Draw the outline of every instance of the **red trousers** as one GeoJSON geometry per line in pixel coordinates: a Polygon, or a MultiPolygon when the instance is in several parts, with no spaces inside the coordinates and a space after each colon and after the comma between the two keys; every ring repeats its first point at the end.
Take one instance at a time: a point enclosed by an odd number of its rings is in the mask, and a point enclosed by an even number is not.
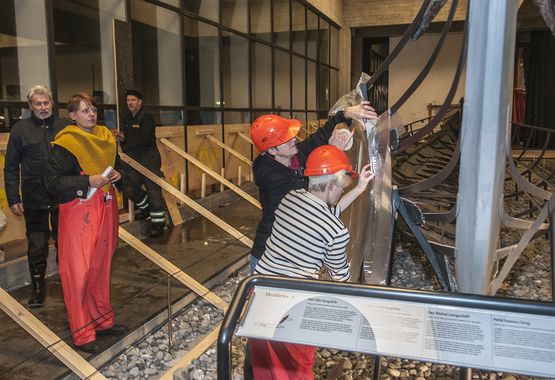
{"type": "Polygon", "coordinates": [[[313,380],[313,368],[316,348],[312,346],[255,339],[250,338],[249,342],[251,350],[252,365],[255,380],[313,380]]]}
{"type": "Polygon", "coordinates": [[[95,330],[102,330],[112,327],[114,323],[114,315],[110,302],[110,287],[111,263],[118,241],[118,220],[117,199],[112,186],[108,198],[100,188],[89,200],[76,199],[60,205],[58,248],[58,265],[66,308],[73,340],[76,345],[81,345],[96,340],[95,330]]]}

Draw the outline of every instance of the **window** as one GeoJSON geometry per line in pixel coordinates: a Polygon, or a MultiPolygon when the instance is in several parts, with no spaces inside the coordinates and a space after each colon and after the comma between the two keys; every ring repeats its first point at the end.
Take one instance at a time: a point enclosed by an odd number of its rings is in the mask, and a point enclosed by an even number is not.
{"type": "Polygon", "coordinates": [[[221,95],[220,94],[219,49],[218,28],[200,21],[194,20],[188,17],[184,17],[184,28],[185,72],[186,81],[185,88],[187,103],[190,106],[213,107],[219,107],[221,95]]]}
{"type": "Polygon", "coordinates": [[[223,81],[224,101],[223,105],[227,108],[249,108],[249,90],[248,86],[249,80],[249,70],[248,59],[249,55],[248,44],[248,40],[234,33],[222,32],[222,75],[223,81]]]}
{"type": "Polygon", "coordinates": [[[182,104],[182,70],[180,40],[180,18],[177,13],[141,0],[134,0],[131,4],[132,32],[133,36],[133,74],[135,87],[144,93],[143,103],[148,104],[174,106],[182,104]]]}
{"type": "Polygon", "coordinates": [[[272,105],[272,49],[268,46],[259,43],[255,43],[254,46],[252,68],[252,106],[255,108],[264,108],[271,109],[272,105]]]}

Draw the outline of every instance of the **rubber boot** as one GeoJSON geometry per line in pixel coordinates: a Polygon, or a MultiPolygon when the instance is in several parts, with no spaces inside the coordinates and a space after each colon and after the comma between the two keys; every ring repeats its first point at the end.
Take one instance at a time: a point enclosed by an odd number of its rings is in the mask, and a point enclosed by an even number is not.
{"type": "Polygon", "coordinates": [[[155,238],[161,236],[163,233],[165,225],[165,223],[151,223],[150,236],[151,238],[155,238]]]}
{"type": "Polygon", "coordinates": [[[30,299],[28,300],[28,304],[29,308],[38,308],[43,306],[46,292],[45,287],[45,269],[39,270],[31,269],[31,277],[32,291],[30,299]]]}

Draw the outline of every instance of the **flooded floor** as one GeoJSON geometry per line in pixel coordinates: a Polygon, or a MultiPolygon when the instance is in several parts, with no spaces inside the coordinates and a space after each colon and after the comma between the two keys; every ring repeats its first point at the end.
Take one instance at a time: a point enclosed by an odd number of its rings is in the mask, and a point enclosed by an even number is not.
{"type": "MultiPolygon", "coordinates": [[[[203,283],[248,255],[249,248],[203,217],[197,217],[181,226],[175,227],[157,239],[145,239],[142,241],[197,281],[203,283]]],[[[135,330],[155,315],[167,307],[167,295],[168,277],[163,271],[134,249],[128,246],[123,246],[117,250],[113,260],[112,271],[111,299],[116,316],[116,322],[127,325],[131,331],[135,330]]],[[[0,336],[0,379],[54,379],[69,371],[64,365],[15,322],[4,313],[0,313],[0,325],[2,329],[0,336]]],[[[69,330],[59,277],[55,275],[47,280],[47,297],[44,307],[37,309],[29,309],[37,318],[68,344],[72,342],[69,330]]],[[[246,201],[240,200],[214,211],[216,215],[249,238],[253,240],[256,225],[260,217],[260,211],[246,201]]],[[[171,294],[174,301],[188,294],[189,290],[175,280],[171,280],[171,294]]],[[[28,285],[9,294],[26,307],[30,290],[28,285]]],[[[97,338],[101,347],[108,348],[119,338],[107,336],[97,338]]],[[[77,351],[90,360],[90,355],[77,351]]]]}

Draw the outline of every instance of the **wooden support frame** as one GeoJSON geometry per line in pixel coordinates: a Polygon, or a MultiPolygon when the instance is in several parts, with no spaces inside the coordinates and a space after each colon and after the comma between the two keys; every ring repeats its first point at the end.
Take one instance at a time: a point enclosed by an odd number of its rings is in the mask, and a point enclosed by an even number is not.
{"type": "Polygon", "coordinates": [[[237,158],[252,167],[252,161],[247,158],[232,148],[217,139],[213,136],[209,134],[205,134],[207,135],[204,135],[209,141],[217,145],[237,158]]]}
{"type": "Polygon", "coordinates": [[[18,302],[9,295],[4,289],[0,288],[0,308],[55,356],[78,376],[82,379],[101,380],[106,378],[95,368],[53,332],[18,302]]]}
{"type": "Polygon", "coordinates": [[[185,367],[201,355],[211,346],[217,341],[218,336],[221,326],[221,322],[216,325],[212,331],[207,335],[194,347],[181,358],[177,361],[175,365],[162,375],[159,380],[172,380],[174,371],[179,368],[185,367]]]}
{"type": "Polygon", "coordinates": [[[236,132],[239,136],[239,137],[243,138],[243,139],[251,144],[253,144],[253,143],[252,139],[243,133],[244,132],[239,131],[237,132],[236,132]]]}
{"type": "Polygon", "coordinates": [[[119,227],[118,232],[121,239],[134,248],[170,275],[192,290],[194,292],[205,299],[208,302],[226,312],[228,304],[223,300],[201,284],[188,275],[179,268],[156,252],[130,233],[121,227],[119,227]]]}
{"type": "Polygon", "coordinates": [[[217,173],[191,155],[186,152],[168,140],[163,138],[159,141],[165,145],[176,153],[184,158],[217,180],[257,207],[261,210],[261,206],[260,202],[250,195],[228,180],[223,176],[217,173]]]}
{"type": "MultiPolygon", "coordinates": [[[[174,225],[180,225],[184,223],[183,219],[179,210],[179,206],[178,206],[176,198],[171,196],[166,190],[163,193],[165,201],[167,205],[168,211],[174,225]]],[[[162,158],[164,162],[169,162],[170,160],[169,154],[163,149],[159,149],[162,158]]]]}
{"type": "Polygon", "coordinates": [[[169,193],[215,224],[250,248],[253,246],[253,241],[202,206],[156,175],[125,154],[120,152],[120,156],[122,160],[133,167],[142,174],[160,186],[169,193]]]}

